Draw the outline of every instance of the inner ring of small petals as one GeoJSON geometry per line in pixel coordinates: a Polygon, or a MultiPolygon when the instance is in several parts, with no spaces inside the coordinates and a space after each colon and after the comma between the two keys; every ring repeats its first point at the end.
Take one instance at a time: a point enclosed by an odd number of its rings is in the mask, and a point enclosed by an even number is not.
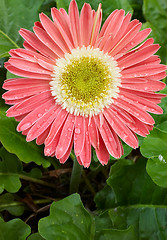
{"type": "Polygon", "coordinates": [[[118,95],[120,83],[121,82],[120,77],[121,77],[120,70],[117,66],[117,62],[107,54],[105,54],[97,48],[85,47],[84,46],[81,48],[73,49],[71,53],[72,54],[66,53],[64,57],[57,60],[52,76],[52,81],[50,82],[52,95],[53,95],[57,103],[61,105],[63,109],[65,109],[72,114],[77,115],[81,115],[87,117],[96,114],[96,115],[102,111],[104,107],[108,107],[118,95]]]}

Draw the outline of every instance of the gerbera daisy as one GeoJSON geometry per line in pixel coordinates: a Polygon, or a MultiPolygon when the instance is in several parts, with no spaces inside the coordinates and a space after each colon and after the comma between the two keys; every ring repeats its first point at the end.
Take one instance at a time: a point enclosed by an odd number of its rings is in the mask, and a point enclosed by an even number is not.
{"type": "Polygon", "coordinates": [[[40,22],[36,22],[33,29],[34,33],[22,28],[19,32],[25,41],[23,49],[15,49],[10,51],[11,57],[5,65],[9,71],[24,78],[7,79],[2,88],[9,90],[3,96],[7,104],[14,105],[7,112],[7,116],[14,117],[19,123],[17,129],[27,136],[26,140],[31,141],[35,139],[37,144],[45,144],[44,155],[55,156],[62,164],[68,159],[73,145],[75,154],[80,165],[89,166],[91,161],[91,145],[95,148],[97,156],[102,165],[107,164],[110,154],[117,159],[123,155],[123,147],[120,139],[133,148],[138,148],[138,140],[136,134],[145,137],[153,127],[155,121],[148,112],[162,115],[162,109],[157,105],[165,95],[154,93],[166,87],[160,80],[166,76],[165,70],[166,66],[162,65],[158,56],[153,54],[158,51],[159,47],[152,38],[146,40],[152,29],[140,30],[142,25],[137,19],[131,21],[131,13],[126,14],[124,10],[116,10],[111,13],[101,28],[102,13],[100,4],[97,11],[92,10],[90,5],[85,3],[80,14],[76,2],[72,0],[70,4],[68,13],[63,9],[52,8],[51,13],[53,21],[44,14],[40,13],[40,22]]]}

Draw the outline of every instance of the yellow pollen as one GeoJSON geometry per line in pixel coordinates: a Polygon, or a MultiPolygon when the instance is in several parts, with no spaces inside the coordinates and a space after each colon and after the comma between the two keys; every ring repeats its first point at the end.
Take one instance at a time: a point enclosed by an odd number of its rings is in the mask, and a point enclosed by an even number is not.
{"type": "Polygon", "coordinates": [[[99,113],[103,111],[104,107],[108,107],[118,95],[120,83],[121,83],[120,76],[121,78],[120,70],[117,65],[117,62],[107,54],[105,54],[101,51],[98,48],[94,49],[89,46],[75,49],[72,50],[71,54],[66,53],[64,57],[57,60],[52,76],[52,81],[50,82],[52,95],[54,96],[56,102],[61,105],[65,109],[71,113],[74,113],[74,115],[82,115],[86,117],[94,115],[99,113]]]}

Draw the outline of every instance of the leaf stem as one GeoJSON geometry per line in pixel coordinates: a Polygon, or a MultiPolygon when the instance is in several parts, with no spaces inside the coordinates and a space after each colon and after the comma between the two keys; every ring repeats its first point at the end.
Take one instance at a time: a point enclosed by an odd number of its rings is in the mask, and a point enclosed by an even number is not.
{"type": "Polygon", "coordinates": [[[30,177],[25,175],[19,174],[18,173],[19,178],[23,179],[24,180],[33,182],[39,184],[53,188],[57,187],[54,185],[54,184],[46,182],[42,180],[30,177]]]}
{"type": "Polygon", "coordinates": [[[78,192],[79,185],[81,176],[81,171],[82,173],[83,166],[80,165],[77,160],[76,156],[75,155],[73,166],[71,177],[70,182],[70,194],[78,192]]]}
{"type": "Polygon", "coordinates": [[[96,193],[93,187],[90,182],[85,173],[85,171],[83,171],[82,174],[83,177],[85,182],[88,187],[90,191],[93,195],[94,197],[96,193]]]}
{"type": "Polygon", "coordinates": [[[40,184],[46,186],[53,188],[54,188],[56,187],[57,186],[51,183],[46,182],[42,180],[38,179],[32,177],[17,173],[0,173],[0,176],[16,176],[24,180],[29,181],[40,184]]]}

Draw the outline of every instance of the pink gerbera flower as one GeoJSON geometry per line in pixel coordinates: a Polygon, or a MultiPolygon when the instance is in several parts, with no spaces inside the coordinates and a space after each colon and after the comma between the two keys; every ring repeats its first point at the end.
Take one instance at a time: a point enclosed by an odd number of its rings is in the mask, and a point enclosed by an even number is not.
{"type": "Polygon", "coordinates": [[[23,49],[10,50],[11,57],[5,66],[11,73],[24,77],[5,80],[3,88],[9,90],[3,96],[7,104],[14,105],[7,112],[7,116],[14,117],[19,123],[17,129],[27,136],[27,142],[36,139],[37,144],[45,144],[45,156],[56,156],[62,164],[67,160],[74,143],[74,150],[79,164],[89,167],[91,160],[91,145],[95,148],[97,156],[101,164],[107,164],[110,154],[116,158],[120,158],[123,153],[123,149],[120,139],[133,148],[138,148],[137,134],[145,137],[153,127],[154,120],[148,113],[162,114],[162,109],[157,105],[165,95],[154,93],[166,87],[160,80],[166,76],[165,70],[166,66],[162,65],[158,56],[153,54],[159,49],[159,44],[153,44],[154,40],[150,38],[143,42],[150,33],[152,29],[147,29],[140,31],[142,24],[137,20],[130,21],[131,17],[129,12],[126,16],[124,10],[116,10],[111,13],[100,30],[102,17],[101,3],[96,13],[90,5],[85,3],[81,11],[80,16],[75,0],[71,0],[68,15],[64,9],[51,8],[53,22],[44,14],[40,13],[40,22],[35,22],[33,33],[25,29],[20,29],[20,34],[25,40],[23,49]]]}

